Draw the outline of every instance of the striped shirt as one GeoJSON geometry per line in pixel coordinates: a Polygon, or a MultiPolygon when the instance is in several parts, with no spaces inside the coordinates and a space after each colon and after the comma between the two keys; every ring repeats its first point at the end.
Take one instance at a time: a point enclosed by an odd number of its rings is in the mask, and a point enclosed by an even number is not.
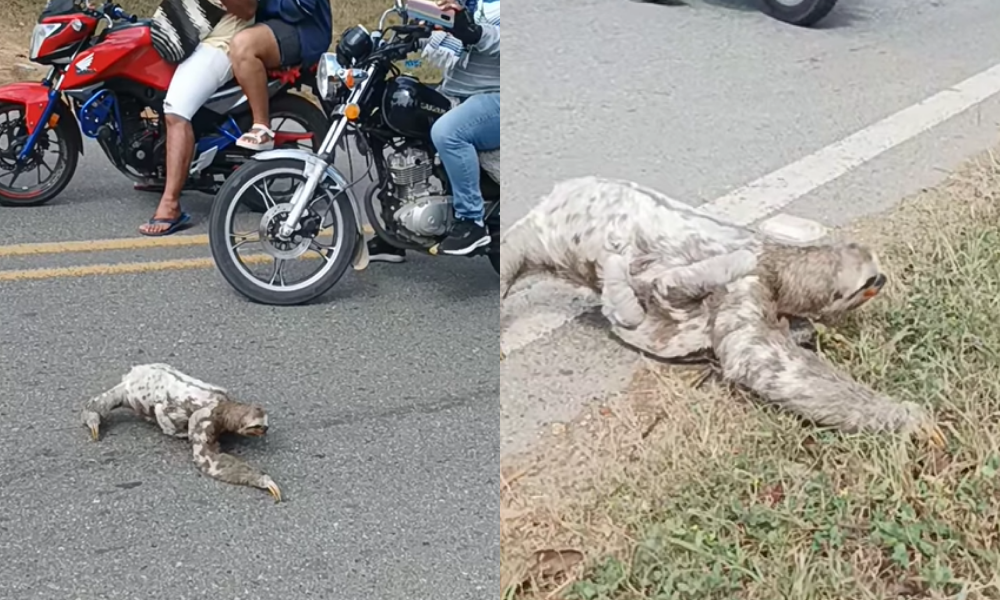
{"type": "Polygon", "coordinates": [[[479,42],[468,50],[467,62],[463,65],[459,64],[446,74],[439,90],[449,96],[463,98],[486,93],[499,93],[501,77],[500,46],[499,0],[481,0],[483,12],[477,11],[476,21],[483,28],[483,35],[479,42]]]}

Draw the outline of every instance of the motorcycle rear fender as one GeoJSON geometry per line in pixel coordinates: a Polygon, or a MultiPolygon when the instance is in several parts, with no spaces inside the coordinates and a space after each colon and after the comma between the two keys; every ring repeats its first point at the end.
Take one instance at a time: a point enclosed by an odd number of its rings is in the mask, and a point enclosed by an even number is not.
{"type": "MultiPolygon", "coordinates": [[[[264,161],[286,159],[300,160],[304,162],[303,172],[305,176],[316,164],[324,162],[313,153],[301,149],[276,149],[257,153],[253,160],[264,161]]],[[[331,180],[346,195],[354,210],[357,229],[358,233],[363,236],[368,232],[362,220],[361,208],[345,176],[335,167],[331,165],[325,165],[325,177],[331,180]]]]}
{"type": "MultiPolygon", "coordinates": [[[[25,109],[25,120],[29,135],[35,131],[44,115],[46,107],[50,101],[51,89],[38,82],[18,82],[0,86],[0,103],[6,103],[22,105],[25,109]]],[[[51,101],[58,103],[53,109],[58,115],[60,119],[70,118],[75,120],[71,109],[64,100],[56,95],[51,95],[51,101]]],[[[83,154],[83,140],[78,126],[74,121],[74,125],[65,129],[69,134],[74,136],[80,153],[83,154]]]]}

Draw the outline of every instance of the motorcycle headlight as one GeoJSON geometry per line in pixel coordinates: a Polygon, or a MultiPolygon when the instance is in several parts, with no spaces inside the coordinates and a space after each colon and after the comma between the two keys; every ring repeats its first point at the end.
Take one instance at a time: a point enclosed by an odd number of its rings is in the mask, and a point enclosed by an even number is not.
{"type": "Polygon", "coordinates": [[[34,60],[38,58],[41,47],[44,41],[60,29],[62,25],[58,24],[37,24],[33,29],[29,49],[29,60],[34,60]]]}
{"type": "Polygon", "coordinates": [[[331,101],[342,85],[338,73],[342,68],[334,53],[327,52],[322,55],[318,65],[316,78],[317,82],[317,91],[320,98],[327,101],[331,101]]]}

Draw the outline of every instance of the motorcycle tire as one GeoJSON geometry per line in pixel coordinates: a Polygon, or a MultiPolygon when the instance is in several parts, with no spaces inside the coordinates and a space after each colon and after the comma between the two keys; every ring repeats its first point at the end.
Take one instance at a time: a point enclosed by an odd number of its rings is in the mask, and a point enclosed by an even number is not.
{"type": "MultiPolygon", "coordinates": [[[[16,193],[0,188],[0,206],[9,207],[32,207],[46,204],[63,192],[73,178],[78,165],[81,149],[81,138],[78,130],[69,129],[78,127],[77,122],[72,113],[60,105],[56,109],[59,119],[54,129],[61,159],[56,169],[61,167],[61,171],[55,176],[55,180],[39,192],[25,193],[16,193]]],[[[10,103],[0,103],[0,114],[19,107],[23,114],[24,106],[10,103]]]]}
{"type": "Polygon", "coordinates": [[[761,0],[761,11],[780,21],[799,26],[808,27],[815,25],[829,14],[836,4],[838,0],[761,0]]]}
{"type": "Polygon", "coordinates": [[[335,201],[340,211],[340,218],[333,226],[344,233],[341,247],[331,265],[318,280],[300,289],[281,291],[269,288],[245,271],[233,255],[229,246],[227,222],[230,212],[230,206],[239,201],[235,195],[247,182],[256,179],[269,172],[301,173],[304,169],[303,162],[294,158],[263,161],[251,161],[240,167],[233,176],[226,180],[213,203],[208,225],[210,248],[215,265],[228,284],[243,296],[254,302],[267,305],[284,306],[304,304],[322,296],[338,283],[352,262],[359,243],[364,243],[361,234],[357,231],[356,214],[352,203],[341,193],[335,201]]]}

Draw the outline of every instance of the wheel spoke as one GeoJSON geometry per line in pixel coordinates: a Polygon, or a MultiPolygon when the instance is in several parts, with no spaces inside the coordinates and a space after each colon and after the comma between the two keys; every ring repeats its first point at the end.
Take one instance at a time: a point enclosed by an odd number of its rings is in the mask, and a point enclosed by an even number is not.
{"type": "Polygon", "coordinates": [[[285,284],[284,277],[282,273],[282,270],[285,263],[284,259],[275,258],[273,264],[271,276],[269,282],[270,285],[274,285],[276,278],[280,283],[283,287],[285,284]]]}
{"type": "Polygon", "coordinates": [[[243,245],[249,243],[259,243],[261,240],[259,234],[256,234],[256,231],[248,234],[231,234],[231,243],[237,238],[242,238],[242,240],[232,245],[232,249],[235,251],[243,245]]]}
{"type": "Polygon", "coordinates": [[[307,207],[307,209],[317,215],[322,215],[323,217],[320,222],[321,229],[325,224],[326,228],[330,228],[335,218],[334,204],[332,199],[325,195],[322,197],[313,198],[307,207]],[[327,205],[325,213],[311,208],[318,202],[326,202],[327,205]],[[328,215],[331,219],[330,224],[326,226],[326,218],[328,215]]]}
{"type": "Polygon", "coordinates": [[[319,254],[327,263],[333,258],[327,253],[335,247],[332,246],[325,246],[316,242],[317,241],[313,240],[308,249],[319,254]]]}
{"type": "Polygon", "coordinates": [[[267,184],[264,183],[262,188],[255,185],[253,187],[261,196],[263,200],[265,205],[268,210],[276,206],[277,202],[273,198],[267,188],[267,184]]]}
{"type": "Polygon", "coordinates": [[[0,116],[0,154],[0,160],[3,164],[3,169],[0,173],[0,179],[5,180],[4,187],[14,189],[21,188],[30,189],[39,193],[57,177],[57,170],[64,155],[65,145],[55,130],[47,128],[37,137],[35,147],[26,162],[19,160],[17,148],[22,144],[26,144],[29,137],[23,112],[7,109],[0,116]],[[35,183],[19,183],[24,178],[30,180],[30,172],[35,172],[35,183]],[[50,166],[46,160],[54,153],[54,164],[50,166]]]}

